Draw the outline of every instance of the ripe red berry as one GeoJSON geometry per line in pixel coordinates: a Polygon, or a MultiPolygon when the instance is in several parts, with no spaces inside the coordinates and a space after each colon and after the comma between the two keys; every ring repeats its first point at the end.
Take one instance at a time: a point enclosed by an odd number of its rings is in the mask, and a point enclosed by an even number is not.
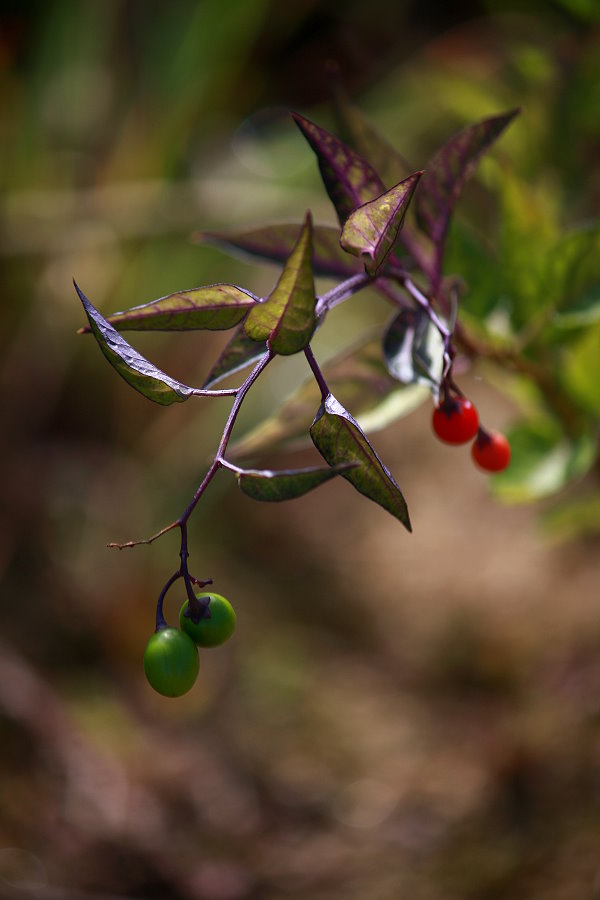
{"type": "Polygon", "coordinates": [[[506,437],[502,434],[498,432],[486,432],[482,428],[472,446],[472,458],[479,467],[488,472],[500,472],[507,468],[510,461],[511,453],[510,445],[506,437]]]}
{"type": "Polygon", "coordinates": [[[459,397],[445,398],[440,405],[435,408],[432,417],[432,426],[435,433],[440,440],[446,443],[456,445],[469,442],[478,433],[479,423],[479,417],[475,407],[467,398],[459,397]]]}

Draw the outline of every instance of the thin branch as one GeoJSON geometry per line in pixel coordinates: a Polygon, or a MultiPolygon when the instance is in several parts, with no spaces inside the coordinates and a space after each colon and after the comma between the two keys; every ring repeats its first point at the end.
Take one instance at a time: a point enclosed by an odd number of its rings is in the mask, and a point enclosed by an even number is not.
{"type": "Polygon", "coordinates": [[[148,545],[153,543],[154,541],[168,532],[179,526],[179,521],[176,521],[163,528],[149,538],[129,541],[123,543],[113,542],[108,543],[107,547],[121,550],[143,544],[148,545]]]}
{"type": "Polygon", "coordinates": [[[224,428],[223,434],[213,461],[187,508],[175,523],[183,527],[187,522],[200,498],[218,470],[223,464],[224,455],[239,411],[246,394],[274,356],[273,352],[269,350],[264,355],[237,391],[234,402],[224,428]]]}
{"type": "Polygon", "coordinates": [[[324,401],[330,393],[329,389],[323,374],[315,358],[310,345],[308,345],[303,351],[316,380],[320,390],[322,400],[324,401]]]}
{"type": "Polygon", "coordinates": [[[318,319],[326,312],[343,302],[355,293],[359,291],[373,281],[373,277],[367,273],[363,272],[353,276],[340,283],[319,298],[315,308],[315,314],[318,319]]]}

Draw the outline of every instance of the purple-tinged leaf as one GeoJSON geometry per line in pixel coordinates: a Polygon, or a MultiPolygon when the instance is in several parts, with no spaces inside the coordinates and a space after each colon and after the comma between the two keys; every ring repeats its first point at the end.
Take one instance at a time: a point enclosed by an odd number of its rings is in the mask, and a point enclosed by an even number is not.
{"type": "Polygon", "coordinates": [[[312,220],[309,212],[306,219],[298,240],[286,262],[276,286],[267,299],[253,307],[244,323],[245,332],[252,340],[260,342],[267,340],[270,350],[283,355],[291,355],[304,349],[309,343],[316,326],[315,306],[316,300],[312,263],[312,220]]]}
{"type": "Polygon", "coordinates": [[[253,499],[268,502],[277,502],[294,499],[310,491],[339,474],[343,473],[355,464],[351,463],[330,467],[313,467],[301,469],[277,471],[265,470],[245,470],[237,474],[238,483],[243,492],[253,499]]]}
{"type": "Polygon", "coordinates": [[[413,168],[350,100],[340,80],[336,79],[333,85],[333,106],[341,137],[350,147],[370,163],[386,184],[393,184],[407,177],[413,168]]]}
{"type": "Polygon", "coordinates": [[[416,187],[423,173],[418,171],[378,197],[364,204],[353,211],[344,224],[340,239],[341,246],[351,254],[363,258],[366,271],[373,276],[377,272],[394,248],[410,202],[416,187]]]}
{"type": "MultiPolygon", "coordinates": [[[[177,292],[142,305],[109,315],[106,320],[118,330],[159,331],[211,330],[226,330],[237,325],[257,302],[257,298],[249,292],[232,284],[214,284],[187,291],[177,292]]],[[[89,331],[89,327],[82,330],[89,331]]]]}
{"type": "Polygon", "coordinates": [[[328,194],[336,210],[341,225],[356,207],[371,200],[385,191],[385,186],[376,171],[367,161],[336,137],[299,114],[292,113],[294,120],[316,154],[321,175],[328,194]]]}
{"type": "Polygon", "coordinates": [[[419,383],[427,385],[437,392],[442,377],[444,360],[444,343],[439,331],[432,323],[425,310],[421,308],[403,308],[394,318],[388,327],[383,338],[383,351],[385,363],[391,376],[401,383],[406,385],[419,383]]]}
{"type": "Polygon", "coordinates": [[[117,372],[135,389],[149,399],[162,405],[169,405],[174,402],[183,402],[194,393],[193,389],[175,380],[153,365],[134,349],[103,317],[74,282],[75,287],[87,315],[91,331],[104,355],[117,372]]]}
{"type": "Polygon", "coordinates": [[[237,372],[256,362],[263,356],[267,349],[266,342],[258,343],[246,335],[243,324],[238,327],[212,367],[203,384],[203,389],[209,389],[228,376],[237,372]]]}
{"type": "Polygon", "coordinates": [[[465,183],[470,178],[482,156],[521,110],[515,109],[506,113],[483,120],[467,127],[452,137],[439,151],[429,163],[422,179],[416,201],[417,220],[420,227],[437,246],[441,245],[444,240],[453,209],[462,192],[465,183]]]}
{"type": "MultiPolygon", "coordinates": [[[[227,250],[238,250],[257,258],[281,264],[287,260],[300,234],[302,224],[282,223],[235,233],[213,232],[205,232],[194,235],[194,241],[210,243],[227,250]]],[[[344,278],[360,272],[362,268],[360,261],[352,259],[339,247],[339,229],[329,226],[313,225],[313,270],[315,275],[344,278]]]]}
{"type": "MultiPolygon", "coordinates": [[[[332,392],[343,399],[346,406],[351,407],[364,430],[371,432],[379,430],[412,411],[428,398],[430,392],[421,386],[403,387],[389,374],[383,361],[380,338],[369,335],[358,345],[345,350],[322,366],[323,373],[332,392]]],[[[247,457],[300,443],[305,440],[320,395],[314,378],[310,376],[277,410],[271,417],[263,421],[229,447],[229,456],[238,458],[247,457]]]]}
{"type": "Polygon", "coordinates": [[[380,505],[394,516],[410,531],[412,531],[406,502],[399,487],[391,474],[381,461],[364,433],[356,421],[330,393],[322,403],[310,429],[311,438],[316,448],[331,466],[346,463],[356,463],[355,467],[339,474],[346,479],[361,493],[380,505]]]}

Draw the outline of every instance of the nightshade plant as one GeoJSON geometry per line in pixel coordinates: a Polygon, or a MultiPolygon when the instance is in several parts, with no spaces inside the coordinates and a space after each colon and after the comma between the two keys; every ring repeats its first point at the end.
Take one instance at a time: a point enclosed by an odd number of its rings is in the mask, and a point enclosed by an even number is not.
{"type": "MultiPolygon", "coordinates": [[[[497,472],[507,468],[511,450],[506,439],[482,427],[476,409],[465,399],[453,376],[457,347],[467,357],[488,357],[531,379],[568,434],[573,422],[567,423],[559,388],[544,369],[512,346],[500,347],[473,328],[468,331],[457,317],[464,284],[445,273],[445,254],[452,214],[466,182],[483,155],[519,113],[515,109],[475,123],[449,139],[422,171],[409,171],[401,158],[345,100],[338,105],[348,144],[301,115],[293,113],[293,119],[316,156],[320,174],[339,221],[339,228],[314,224],[309,210],[300,225],[272,225],[236,234],[204,233],[199,239],[279,264],[281,271],[270,294],[264,298],[233,284],[216,284],[181,291],[104,318],[75,284],[89,323],[82,331],[91,331],[107,360],[132,387],[157,404],[167,405],[194,397],[232,397],[232,404],[214,458],[185,510],[178,518],[148,539],[109,545],[121,548],[150,543],[173,529],[180,529],[180,563],[161,591],[157,604],[156,633],[168,628],[162,611],[166,592],[182,578],[187,596],[184,623],[188,634],[200,634],[202,620],[210,618],[210,594],[196,592],[211,582],[194,577],[188,568],[188,520],[218,470],[230,471],[248,497],[265,502],[294,499],[339,475],[394,516],[410,532],[411,524],[404,494],[354,416],[385,409],[386,424],[431,392],[434,400],[433,429],[442,440],[455,444],[473,441],[472,456],[480,467],[497,472]],[[308,433],[326,465],[276,471],[241,467],[227,452],[242,401],[275,356],[303,354],[321,397],[308,433]],[[201,387],[190,387],[164,373],[136,351],[120,334],[124,331],[176,331],[231,329],[232,335],[201,387]],[[394,315],[381,336],[369,337],[322,367],[314,356],[310,339],[332,310],[365,288],[375,288],[388,300],[394,315]],[[353,381],[357,410],[347,410],[336,396],[345,379],[353,381]],[[223,379],[246,368],[251,370],[237,388],[216,388],[223,379]],[[319,296],[315,291],[315,275],[337,279],[335,286],[319,296]]],[[[261,432],[238,444],[236,459],[303,431],[307,389],[303,385],[285,406],[285,418],[274,417],[266,438],[261,432]]]]}

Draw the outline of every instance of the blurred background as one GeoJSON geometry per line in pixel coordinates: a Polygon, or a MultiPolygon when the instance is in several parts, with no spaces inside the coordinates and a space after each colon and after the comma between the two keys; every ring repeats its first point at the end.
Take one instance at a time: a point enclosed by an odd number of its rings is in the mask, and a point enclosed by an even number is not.
{"type": "MultiPolygon", "coordinates": [[[[261,293],[273,286],[277,271],[190,241],[194,230],[300,220],[309,207],[319,222],[335,221],[310,152],[286,114],[292,107],[328,127],[331,62],[336,64],[350,96],[418,169],[440,141],[470,121],[520,104],[524,113],[498,147],[518,177],[533,183],[558,207],[565,227],[597,215],[600,208],[600,27],[596,0],[504,3],[332,2],[100,0],[0,2],[0,250],[2,257],[0,540],[0,893],[3,897],[350,900],[528,898],[559,900],[600,897],[600,627],[598,539],[560,540],[540,527],[537,508],[499,506],[466,454],[431,439],[428,404],[372,438],[408,498],[414,533],[337,480],[288,505],[257,505],[240,493],[225,471],[214,481],[190,522],[191,568],[231,600],[238,614],[238,631],[228,646],[201,654],[201,678],[188,696],[171,701],[154,694],[144,680],[141,655],[154,625],[155,598],[177,563],[177,535],[129,551],[107,550],[106,543],[148,536],[183,511],[219,441],[229,400],[201,400],[161,409],[134,392],[111,370],[89,337],[75,335],[84,318],[70,282],[73,276],[102,312],[115,311],[181,289],[227,280],[261,293]]],[[[200,384],[227,335],[133,336],[140,351],[185,383],[200,384]]],[[[332,315],[314,345],[320,360],[390,314],[381,299],[362,295],[332,315]]],[[[302,359],[276,361],[247,401],[236,436],[269,414],[306,374],[302,359]]],[[[484,369],[473,369],[461,382],[493,428],[509,424],[515,410],[484,369]]],[[[166,617],[173,619],[182,597],[171,592],[166,617]]],[[[465,198],[471,216],[479,210],[476,189],[465,198]]],[[[297,451],[294,462],[313,462],[311,452],[297,451]]],[[[285,468],[291,458],[272,456],[266,461],[285,468]]]]}

